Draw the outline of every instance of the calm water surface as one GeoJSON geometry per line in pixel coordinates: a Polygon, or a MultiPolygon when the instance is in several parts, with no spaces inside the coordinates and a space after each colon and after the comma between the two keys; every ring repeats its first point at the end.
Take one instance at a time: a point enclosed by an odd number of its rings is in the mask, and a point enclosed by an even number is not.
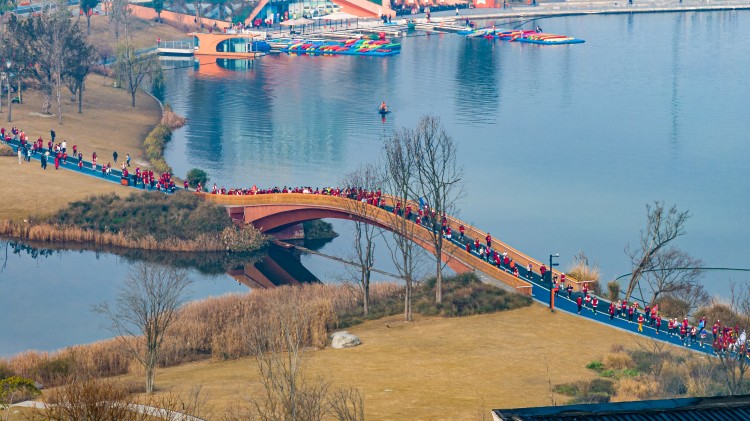
{"type": "MultiPolygon", "coordinates": [[[[436,114],[459,144],[460,160],[465,167],[466,191],[459,216],[539,259],[559,251],[564,269],[580,249],[601,266],[605,280],[629,272],[624,246],[637,241],[648,201],[662,200],[694,213],[680,245],[712,266],[748,267],[750,183],[747,173],[750,91],[746,70],[750,67],[750,12],[713,12],[552,18],[541,23],[545,30],[587,39],[583,45],[549,47],[463,38],[455,35],[404,38],[402,54],[391,58],[266,56],[256,61],[252,69],[236,71],[204,63],[200,68],[168,72],[166,100],[190,121],[171,141],[166,157],[180,177],[193,167],[206,169],[219,186],[334,185],[362,162],[377,160],[383,137],[401,126],[414,126],[421,114],[436,114]],[[374,110],[385,99],[393,111],[384,124],[374,110]]],[[[6,321],[0,325],[0,356],[30,348],[49,349],[108,337],[102,320],[92,316],[90,305],[113,299],[131,263],[115,256],[90,252],[68,252],[41,259],[12,254],[0,275],[1,298],[6,321]]],[[[191,272],[196,280],[193,297],[197,298],[244,289],[227,275],[213,277],[191,272]]],[[[323,258],[310,256],[302,262],[322,280],[344,277],[347,271],[323,258]]],[[[346,222],[334,224],[343,235],[324,247],[323,252],[346,257],[351,234],[346,222]]],[[[726,291],[729,273],[708,273],[704,280],[717,294],[726,291]]],[[[379,243],[376,266],[392,271],[385,245],[379,243]]],[[[734,273],[733,280],[744,280],[747,276],[734,273]]]]}
{"type": "MultiPolygon", "coordinates": [[[[173,71],[168,79],[167,100],[190,121],[187,127],[177,132],[168,150],[168,160],[180,176],[193,166],[206,169],[219,186],[333,185],[362,162],[378,159],[382,137],[401,126],[414,126],[421,114],[437,114],[459,144],[460,160],[465,168],[467,195],[460,201],[461,217],[539,259],[559,251],[564,269],[580,249],[601,266],[605,280],[629,272],[623,248],[636,240],[645,219],[645,204],[660,199],[694,214],[679,244],[711,266],[746,267],[750,186],[747,170],[750,88],[745,71],[750,65],[746,40],[750,34],[750,12],[715,12],[551,18],[541,22],[546,31],[586,38],[586,44],[551,47],[463,38],[452,34],[404,38],[402,54],[393,58],[270,56],[257,60],[251,70],[232,72],[207,63],[196,70],[173,71]],[[374,108],[385,99],[394,112],[382,123],[374,108]]],[[[725,290],[729,277],[744,279],[744,274],[708,273],[705,281],[718,291],[725,290]]],[[[345,235],[330,245],[348,241],[345,235]]]]}

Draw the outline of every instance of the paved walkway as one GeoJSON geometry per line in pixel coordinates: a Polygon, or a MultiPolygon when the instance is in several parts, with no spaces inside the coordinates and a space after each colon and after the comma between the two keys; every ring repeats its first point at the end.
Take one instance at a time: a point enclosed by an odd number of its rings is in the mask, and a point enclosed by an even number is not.
{"type": "MultiPolygon", "coordinates": [[[[119,168],[122,162],[125,162],[125,157],[122,155],[116,164],[106,158],[98,157],[96,170],[93,169],[93,162],[82,159],[83,165],[81,169],[78,168],[78,158],[72,158],[69,156],[66,164],[60,161],[60,169],[68,170],[114,183],[121,184],[122,173],[119,168]],[[103,175],[101,162],[106,162],[114,163],[110,175],[103,175]]],[[[129,170],[129,187],[140,190],[155,190],[149,186],[147,187],[140,183],[136,187],[133,183],[133,177],[135,168],[133,165],[129,170]]],[[[42,152],[32,153],[31,158],[31,162],[25,162],[21,165],[37,165],[41,166],[41,158],[44,152],[48,151],[45,147],[42,152]]],[[[50,152],[49,158],[46,171],[56,171],[54,165],[54,152],[50,152]]],[[[15,154],[16,153],[21,145],[20,141],[11,140],[10,142],[4,142],[13,148],[15,154]]],[[[176,186],[176,191],[183,187],[176,186]]],[[[158,181],[158,174],[154,176],[158,181]]]]}

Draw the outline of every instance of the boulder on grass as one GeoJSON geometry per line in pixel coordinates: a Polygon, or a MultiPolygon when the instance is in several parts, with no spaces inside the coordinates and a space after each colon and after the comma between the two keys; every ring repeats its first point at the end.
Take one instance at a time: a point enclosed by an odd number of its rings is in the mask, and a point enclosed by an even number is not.
{"type": "Polygon", "coordinates": [[[361,344],[361,340],[355,335],[351,334],[346,331],[342,331],[340,332],[335,332],[332,336],[332,348],[339,349],[344,348],[348,348],[356,346],[361,344]]]}

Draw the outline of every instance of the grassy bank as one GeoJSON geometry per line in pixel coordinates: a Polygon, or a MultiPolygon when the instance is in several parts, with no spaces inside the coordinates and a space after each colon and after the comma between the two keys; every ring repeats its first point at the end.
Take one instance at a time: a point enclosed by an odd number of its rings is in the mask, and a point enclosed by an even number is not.
{"type": "MultiPolygon", "coordinates": [[[[329,334],[332,330],[351,325],[361,313],[361,305],[356,294],[348,287],[317,284],[255,291],[245,294],[232,294],[189,303],[181,309],[178,320],[165,339],[160,364],[163,368],[201,359],[226,360],[254,355],[247,335],[253,328],[268,320],[274,321],[293,309],[302,313],[307,321],[303,334],[305,346],[320,349],[326,346],[329,334]]],[[[101,377],[125,374],[131,365],[130,357],[118,352],[117,340],[110,340],[65,349],[56,353],[29,352],[15,356],[6,362],[6,371],[34,379],[45,384],[55,384],[68,375],[84,373],[101,377]]],[[[463,297],[470,297],[486,304],[482,308],[465,309],[461,312],[442,312],[444,316],[457,316],[500,311],[530,305],[527,297],[484,285],[471,275],[446,280],[446,285],[461,284],[456,288],[446,289],[444,305],[440,306],[421,298],[417,311],[437,315],[443,306],[452,306],[463,297]],[[496,297],[504,297],[501,302],[496,297]]],[[[372,309],[380,314],[401,312],[394,303],[401,302],[403,287],[392,284],[375,284],[371,293],[372,309]]]]}
{"type": "Polygon", "coordinates": [[[94,196],[82,201],[75,201],[52,217],[33,219],[27,222],[0,221],[0,235],[38,242],[59,242],[82,243],[138,249],[192,252],[215,251],[251,252],[262,248],[266,243],[266,238],[252,227],[237,228],[224,208],[201,200],[196,195],[186,192],[179,192],[172,195],[152,192],[133,194],[123,197],[113,194],[94,196]]]}

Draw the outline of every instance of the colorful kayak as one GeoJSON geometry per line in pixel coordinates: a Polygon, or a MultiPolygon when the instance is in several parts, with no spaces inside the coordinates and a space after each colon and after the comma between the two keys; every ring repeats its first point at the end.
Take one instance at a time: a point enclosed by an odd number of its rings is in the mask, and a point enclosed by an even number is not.
{"type": "Polygon", "coordinates": [[[562,35],[539,33],[527,35],[511,38],[511,41],[548,45],[576,44],[585,42],[584,40],[562,35]]]}

